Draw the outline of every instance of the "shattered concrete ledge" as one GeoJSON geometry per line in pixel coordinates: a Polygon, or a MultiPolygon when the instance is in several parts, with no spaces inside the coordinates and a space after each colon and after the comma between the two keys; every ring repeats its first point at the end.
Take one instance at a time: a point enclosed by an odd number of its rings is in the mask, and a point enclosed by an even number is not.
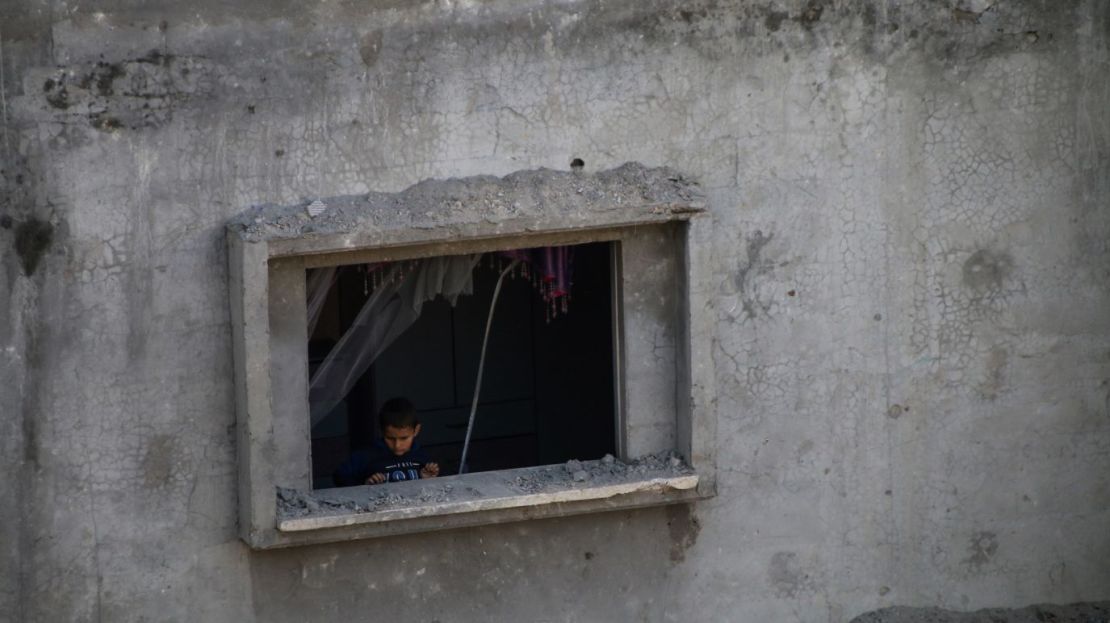
{"type": "MultiPolygon", "coordinates": [[[[436,518],[441,529],[470,525],[469,519],[460,524],[455,521],[461,514],[471,518],[487,516],[490,511],[524,510],[530,518],[644,506],[652,497],[654,504],[689,500],[696,492],[699,477],[685,462],[673,455],[655,455],[625,464],[608,456],[598,461],[571,461],[564,465],[549,465],[443,477],[427,480],[321,490],[310,493],[278,488],[278,531],[294,539],[306,532],[358,526],[373,530],[376,524],[405,524],[406,520],[436,518]]],[[[399,533],[394,527],[388,533],[399,533]]]]}
{"type": "Polygon", "coordinates": [[[399,193],[378,193],[310,200],[291,206],[261,205],[250,208],[228,222],[228,232],[248,243],[269,242],[269,257],[331,252],[370,246],[409,244],[450,238],[496,236],[509,232],[574,230],[585,227],[620,227],[686,219],[705,210],[704,197],[696,183],[667,167],[649,168],[637,163],[627,163],[619,167],[593,174],[542,169],[517,172],[501,178],[486,176],[421,182],[399,193]]]}

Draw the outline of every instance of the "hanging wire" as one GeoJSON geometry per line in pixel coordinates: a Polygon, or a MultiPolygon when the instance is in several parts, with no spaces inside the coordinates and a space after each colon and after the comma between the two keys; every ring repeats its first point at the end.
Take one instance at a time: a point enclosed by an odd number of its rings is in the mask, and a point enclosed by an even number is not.
{"type": "Polygon", "coordinates": [[[496,283],[492,297],[482,344],[477,375],[469,418],[459,469],[459,474],[466,473],[467,469],[466,461],[478,403],[482,381],[486,351],[496,304],[504,278],[520,260],[514,259],[501,272],[496,283]]]}

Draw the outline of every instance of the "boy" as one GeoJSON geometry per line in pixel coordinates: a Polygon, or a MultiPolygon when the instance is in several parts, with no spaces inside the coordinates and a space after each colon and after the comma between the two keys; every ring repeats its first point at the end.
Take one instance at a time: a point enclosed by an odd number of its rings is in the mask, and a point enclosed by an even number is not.
{"type": "Polygon", "coordinates": [[[379,414],[379,425],[383,436],[368,450],[357,451],[337,469],[333,476],[337,486],[347,486],[377,484],[436,477],[440,471],[438,465],[432,461],[425,451],[413,443],[421,428],[414,405],[405,398],[393,398],[383,405],[379,414]]]}

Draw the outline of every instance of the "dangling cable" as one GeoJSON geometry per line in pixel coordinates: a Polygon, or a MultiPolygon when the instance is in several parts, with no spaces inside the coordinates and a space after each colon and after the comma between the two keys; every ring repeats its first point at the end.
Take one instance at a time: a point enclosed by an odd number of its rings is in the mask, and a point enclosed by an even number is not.
{"type": "Polygon", "coordinates": [[[496,304],[504,278],[520,260],[514,259],[501,272],[494,288],[481,349],[479,364],[472,402],[459,469],[459,475],[467,472],[466,462],[470,440],[475,420],[476,411],[478,404],[483,375],[486,350],[496,304]]]}

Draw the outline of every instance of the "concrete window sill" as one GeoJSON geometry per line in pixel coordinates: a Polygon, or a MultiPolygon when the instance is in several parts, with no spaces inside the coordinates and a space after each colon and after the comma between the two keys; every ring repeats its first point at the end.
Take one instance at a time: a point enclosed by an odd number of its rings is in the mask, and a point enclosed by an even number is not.
{"type": "Polygon", "coordinates": [[[625,465],[618,462],[589,461],[442,477],[426,480],[322,490],[306,493],[285,489],[278,490],[277,531],[295,540],[323,531],[322,540],[370,537],[541,517],[549,517],[680,502],[698,499],[698,475],[686,465],[656,460],[625,465]],[[434,527],[429,527],[427,519],[435,519],[434,527]]]}

